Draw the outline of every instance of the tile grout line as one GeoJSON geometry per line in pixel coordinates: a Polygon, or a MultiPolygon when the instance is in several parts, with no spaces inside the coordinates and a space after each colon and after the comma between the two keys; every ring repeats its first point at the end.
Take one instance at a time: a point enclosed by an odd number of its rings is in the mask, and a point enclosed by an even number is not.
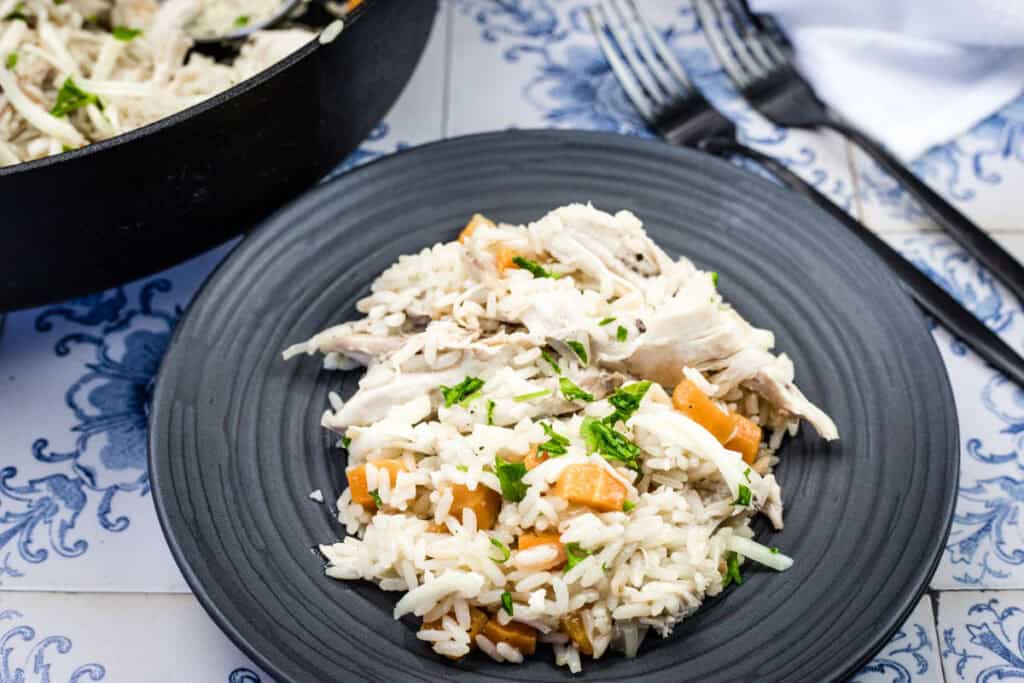
{"type": "Polygon", "coordinates": [[[445,29],[445,42],[444,73],[442,81],[441,122],[440,139],[449,138],[452,79],[454,44],[455,40],[454,31],[454,3],[441,0],[445,6],[444,15],[445,29]]]}

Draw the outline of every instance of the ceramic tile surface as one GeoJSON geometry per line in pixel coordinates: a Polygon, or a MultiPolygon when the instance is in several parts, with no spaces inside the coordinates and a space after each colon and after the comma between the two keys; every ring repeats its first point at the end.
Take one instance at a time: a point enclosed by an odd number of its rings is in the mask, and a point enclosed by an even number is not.
{"type": "MultiPolygon", "coordinates": [[[[173,328],[201,281],[228,251],[229,244],[183,265],[101,293],[10,315],[0,338],[0,652],[0,681],[217,681],[253,683],[270,680],[226,639],[190,595],[164,544],[152,507],[146,464],[146,419],[154,375],[173,328]]],[[[958,405],[961,440],[961,477],[954,525],[931,590],[876,658],[852,678],[858,682],[993,681],[1024,677],[1024,533],[1020,521],[1024,499],[1024,391],[1008,383],[944,330],[932,326],[958,405]]],[[[652,137],[619,86],[594,41],[580,0],[443,0],[423,59],[399,101],[361,147],[335,173],[386,154],[446,136],[510,128],[553,127],[610,131],[652,137]]],[[[832,136],[777,129],[743,103],[716,62],[686,1],[641,0],[640,4],[693,79],[713,103],[736,122],[742,140],[778,158],[863,219],[1015,347],[1024,351],[1023,307],[932,224],[876,166],[832,136]]],[[[1024,252],[1024,96],[914,162],[913,169],[1020,258],[1024,252]]]]}

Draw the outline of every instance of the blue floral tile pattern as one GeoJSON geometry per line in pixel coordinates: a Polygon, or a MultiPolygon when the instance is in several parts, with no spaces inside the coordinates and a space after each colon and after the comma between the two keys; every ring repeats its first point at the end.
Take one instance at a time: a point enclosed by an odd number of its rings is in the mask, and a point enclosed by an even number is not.
{"type": "Polygon", "coordinates": [[[950,682],[990,683],[995,681],[1024,679],[1024,592],[950,592],[940,593],[938,626],[941,643],[941,653],[946,680],[950,682]]]}
{"type": "Polygon", "coordinates": [[[930,596],[925,596],[904,624],[877,656],[850,679],[850,683],[941,683],[943,679],[930,596]]]}
{"type": "Polygon", "coordinates": [[[0,611],[0,661],[0,683],[75,683],[105,680],[106,668],[98,663],[77,663],[82,660],[73,651],[73,641],[64,635],[42,635],[32,626],[28,624],[20,612],[9,609],[0,611]]]}

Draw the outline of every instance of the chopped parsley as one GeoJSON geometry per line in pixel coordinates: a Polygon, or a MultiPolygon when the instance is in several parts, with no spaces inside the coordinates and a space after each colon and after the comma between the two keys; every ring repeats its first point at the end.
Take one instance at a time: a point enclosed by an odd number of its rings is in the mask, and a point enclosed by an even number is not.
{"type": "Polygon", "coordinates": [[[609,324],[613,322],[618,318],[615,317],[607,317],[599,321],[598,325],[600,326],[604,326],[609,324]]]}
{"type": "Polygon", "coordinates": [[[495,474],[499,481],[502,495],[505,499],[515,502],[521,501],[525,496],[529,485],[521,482],[527,471],[525,464],[521,463],[511,463],[497,456],[495,462],[495,474]]]}
{"type": "Polygon", "coordinates": [[[543,397],[552,393],[551,389],[544,389],[539,391],[515,396],[512,398],[516,402],[524,402],[543,397]]]}
{"type": "Polygon", "coordinates": [[[513,616],[513,606],[511,593],[505,590],[501,595],[502,608],[506,611],[509,616],[513,616]]]}
{"type": "Polygon", "coordinates": [[[541,357],[551,366],[555,373],[561,375],[561,370],[559,365],[549,353],[545,349],[541,353],[541,357]]]}
{"type": "Polygon", "coordinates": [[[585,391],[566,377],[559,378],[559,384],[562,395],[569,400],[581,400],[589,402],[594,401],[594,396],[588,392],[585,391]]]}
{"type": "Polygon", "coordinates": [[[592,553],[584,549],[577,543],[573,542],[566,545],[567,561],[564,570],[566,572],[572,569],[584,559],[592,553]]]}
{"type": "Polygon", "coordinates": [[[16,67],[18,60],[18,55],[15,51],[7,55],[5,62],[6,67],[8,70],[12,70],[16,67]]]}
{"type": "Polygon", "coordinates": [[[746,506],[750,505],[751,501],[751,491],[749,487],[744,484],[739,484],[737,499],[732,503],[733,505],[746,506]]]}
{"type": "Polygon", "coordinates": [[[601,567],[602,571],[603,572],[607,572],[608,568],[606,563],[602,563],[601,567]]]}
{"type": "Polygon", "coordinates": [[[62,144],[62,152],[66,153],[67,152],[73,151],[75,148],[71,146],[64,144],[62,144]]]}
{"type": "Polygon", "coordinates": [[[69,75],[62,85],[58,93],[56,102],[50,113],[56,117],[62,117],[83,107],[95,104],[102,110],[102,104],[97,95],[84,91],[75,84],[73,80],[69,75]]]}
{"type": "Polygon", "coordinates": [[[570,442],[568,438],[555,432],[551,426],[545,423],[540,423],[549,440],[538,445],[537,449],[538,453],[542,452],[546,452],[553,456],[563,455],[567,452],[566,448],[570,442]]]}
{"type": "Polygon", "coordinates": [[[586,348],[581,342],[573,340],[566,341],[566,343],[580,359],[584,365],[588,364],[588,356],[586,348]]]}
{"type": "Polygon", "coordinates": [[[464,472],[468,472],[468,466],[464,465],[457,465],[456,468],[459,471],[464,472]]]}
{"type": "Polygon", "coordinates": [[[618,325],[616,332],[616,339],[620,342],[626,342],[628,335],[628,331],[623,325],[618,325]]]}
{"type": "Polygon", "coordinates": [[[371,490],[369,494],[378,508],[382,507],[382,501],[377,490],[371,490]]]}
{"type": "Polygon", "coordinates": [[[731,583],[742,584],[743,580],[740,572],[738,555],[734,552],[730,552],[727,556],[727,568],[723,582],[723,588],[727,587],[731,583]]]}
{"type": "Polygon", "coordinates": [[[19,2],[12,11],[3,17],[3,21],[11,21],[18,20],[28,23],[30,18],[25,12],[25,2],[19,2]]]}
{"type": "Polygon", "coordinates": [[[639,473],[640,469],[638,456],[641,449],[622,434],[603,422],[590,417],[585,417],[580,428],[580,433],[591,452],[597,452],[609,461],[617,461],[639,473]]]}
{"type": "Polygon", "coordinates": [[[117,26],[112,29],[112,36],[117,40],[124,42],[130,42],[143,32],[139,29],[133,29],[129,27],[121,26],[117,26]]]}
{"type": "Polygon", "coordinates": [[[637,410],[642,400],[652,383],[645,380],[621,387],[608,398],[609,402],[616,410],[602,420],[606,425],[613,426],[620,420],[624,422],[630,418],[637,410]]]}
{"type": "Polygon", "coordinates": [[[748,467],[744,470],[743,475],[748,483],[751,481],[750,478],[751,468],[748,467]]]}
{"type": "Polygon", "coordinates": [[[499,549],[502,554],[502,558],[498,559],[490,558],[497,563],[503,563],[510,559],[511,553],[510,549],[502,542],[495,538],[491,537],[489,538],[491,545],[499,549]]]}
{"type": "Polygon", "coordinates": [[[520,256],[513,257],[513,263],[520,268],[529,272],[536,278],[545,278],[558,279],[562,275],[550,273],[536,262],[520,256]]]}
{"type": "Polygon", "coordinates": [[[719,275],[717,271],[714,271],[710,273],[713,285],[717,287],[719,280],[719,275]]]}
{"type": "Polygon", "coordinates": [[[776,547],[770,547],[768,551],[772,554],[779,554],[780,550],[776,547]]]}
{"type": "Polygon", "coordinates": [[[487,404],[487,410],[486,414],[487,418],[487,425],[494,425],[494,417],[495,401],[488,399],[487,404]]]}
{"type": "Polygon", "coordinates": [[[240,15],[234,20],[233,25],[236,27],[241,27],[246,26],[249,22],[251,18],[247,15],[240,15]]]}
{"type": "Polygon", "coordinates": [[[627,513],[633,511],[636,506],[633,502],[626,500],[623,504],[623,512],[627,513]]]}
{"type": "Polygon", "coordinates": [[[462,403],[472,399],[477,392],[484,386],[484,381],[476,377],[468,376],[454,387],[440,386],[440,390],[444,398],[445,403],[445,407],[450,407],[458,403],[462,403]]]}
{"type": "Polygon", "coordinates": [[[341,439],[341,445],[346,449],[350,448],[351,441],[352,441],[350,437],[344,436],[341,439]]]}

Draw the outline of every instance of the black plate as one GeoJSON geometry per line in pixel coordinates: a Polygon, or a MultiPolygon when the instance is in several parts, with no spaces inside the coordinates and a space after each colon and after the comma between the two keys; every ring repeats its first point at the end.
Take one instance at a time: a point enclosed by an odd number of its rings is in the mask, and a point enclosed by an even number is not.
{"type": "Polygon", "coordinates": [[[743,584],[707,604],[665,641],[650,635],[636,660],[614,655],[586,665],[580,680],[709,681],[822,681],[849,674],[871,658],[915,606],[935,569],[951,522],[958,468],[957,420],[945,370],[922,317],[879,261],[826,215],[794,195],[716,159],[658,143],[604,134],[547,131],[488,134],[446,141],[385,158],[310,193],[268,221],[240,245],[212,277],[180,323],[159,375],[151,421],[151,463],[155,502],[171,547],[190,586],[227,635],[280,680],[570,680],[546,650],[520,667],[496,664],[478,654],[456,665],[439,658],[414,637],[415,624],[392,621],[390,612],[398,594],[381,592],[368,583],[327,580],[313,546],[343,533],[327,507],[309,501],[308,492],[320,488],[330,501],[341,491],[344,463],[318,423],[330,389],[351,393],[358,375],[322,372],[315,358],[281,361],[280,349],[351,316],[372,279],[398,256],[453,236],[474,211],[510,221],[526,221],[570,200],[591,200],[601,208],[634,210],[660,245],[721,273],[721,290],[753,323],[776,331],[778,348],[794,358],[801,387],[836,419],[843,439],[829,447],[808,426],[784,446],[779,473],[787,506],[785,531],[760,535],[796,558],[794,568],[782,574],[751,570],[743,584]]]}
{"type": "Polygon", "coordinates": [[[358,10],[338,39],[323,46],[316,40],[258,75],[202,103],[153,124],[73,152],[0,169],[0,204],[4,213],[0,231],[0,312],[37,305],[113,286],[178,263],[244,231],[314,183],[357,147],[397,98],[424,49],[436,11],[436,0],[372,0],[358,10]]]}

